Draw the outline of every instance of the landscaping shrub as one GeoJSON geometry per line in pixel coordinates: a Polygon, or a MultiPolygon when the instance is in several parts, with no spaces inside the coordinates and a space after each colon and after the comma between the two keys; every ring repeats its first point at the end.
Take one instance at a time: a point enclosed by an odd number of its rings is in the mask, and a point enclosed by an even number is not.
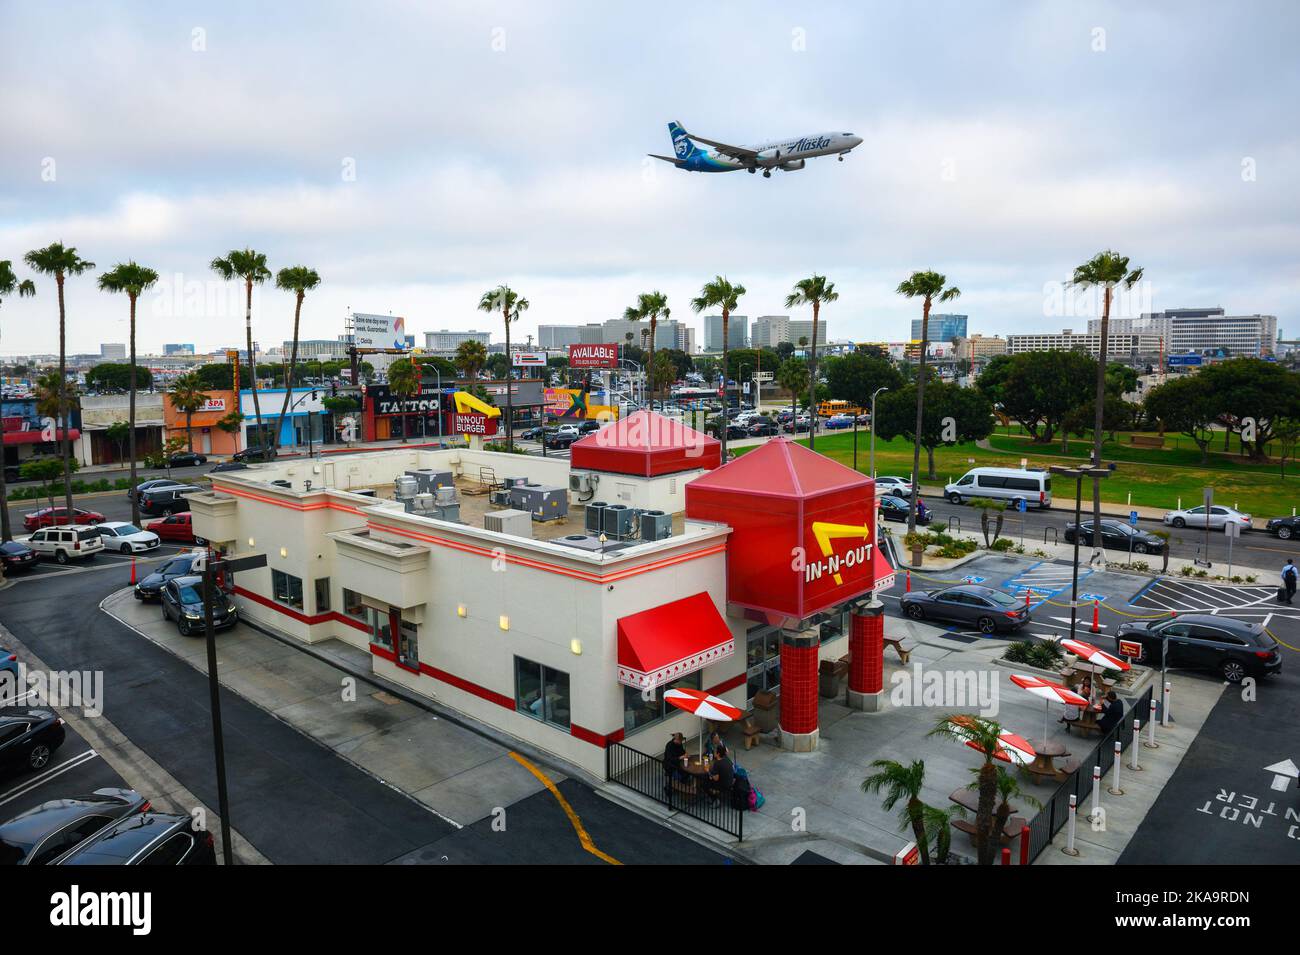
{"type": "Polygon", "coordinates": [[[1010,538],[998,538],[992,542],[989,549],[998,552],[1007,552],[1012,550],[1016,546],[1010,538]]]}
{"type": "Polygon", "coordinates": [[[1025,664],[1029,664],[1035,644],[1032,640],[1020,640],[1009,643],[1002,658],[1009,662],[1025,664]]]}

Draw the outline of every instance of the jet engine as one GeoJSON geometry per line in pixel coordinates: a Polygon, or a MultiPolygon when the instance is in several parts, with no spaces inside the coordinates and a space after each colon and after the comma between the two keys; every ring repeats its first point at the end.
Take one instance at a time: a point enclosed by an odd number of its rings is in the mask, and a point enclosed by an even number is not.
{"type": "Polygon", "coordinates": [[[779,163],[781,156],[781,151],[775,147],[758,153],[756,157],[759,164],[765,166],[769,166],[779,163]]]}
{"type": "Polygon", "coordinates": [[[780,163],[780,169],[787,171],[795,171],[803,169],[807,161],[803,159],[799,159],[797,160],[791,160],[780,163]]]}

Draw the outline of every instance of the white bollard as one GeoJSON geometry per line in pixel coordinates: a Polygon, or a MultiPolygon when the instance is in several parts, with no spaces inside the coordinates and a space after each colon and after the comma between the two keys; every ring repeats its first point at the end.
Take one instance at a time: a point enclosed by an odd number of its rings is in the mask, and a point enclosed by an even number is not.
{"type": "Polygon", "coordinates": [[[1138,758],[1137,754],[1141,737],[1141,719],[1135,718],[1133,722],[1133,736],[1130,748],[1130,760],[1129,767],[1131,771],[1138,772],[1143,770],[1138,762],[1138,758]]]}
{"type": "Polygon", "coordinates": [[[1162,717],[1161,722],[1166,729],[1172,720],[1171,713],[1171,706],[1172,682],[1164,682],[1164,691],[1162,717]]]}
{"type": "Polygon", "coordinates": [[[1113,777],[1108,792],[1113,795],[1125,795],[1121,781],[1122,753],[1122,743],[1117,739],[1114,743],[1114,764],[1113,777]]]}
{"type": "Polygon", "coordinates": [[[1157,707],[1157,703],[1153,695],[1150,702],[1149,718],[1147,726],[1148,732],[1148,736],[1147,741],[1143,744],[1148,748],[1159,748],[1159,744],[1156,741],[1156,727],[1157,721],[1156,717],[1157,707]]]}
{"type": "Polygon", "coordinates": [[[1101,769],[1100,765],[1095,765],[1093,771],[1092,778],[1093,782],[1092,791],[1092,806],[1087,818],[1092,822],[1100,813],[1101,808],[1100,799],[1100,785],[1101,769]]]}
{"type": "Polygon", "coordinates": [[[1066,854],[1072,856],[1078,856],[1079,852],[1075,847],[1076,823],[1076,807],[1077,797],[1073,794],[1069,796],[1069,803],[1067,829],[1067,845],[1061,850],[1066,854]]]}

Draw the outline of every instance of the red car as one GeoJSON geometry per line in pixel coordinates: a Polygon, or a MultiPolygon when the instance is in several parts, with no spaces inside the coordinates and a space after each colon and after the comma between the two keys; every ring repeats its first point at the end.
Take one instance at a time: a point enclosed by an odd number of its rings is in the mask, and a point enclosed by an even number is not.
{"type": "Polygon", "coordinates": [[[151,522],[146,526],[146,530],[157,534],[161,540],[182,543],[206,544],[205,539],[194,536],[192,528],[191,513],[183,512],[151,522]]]}
{"type": "Polygon", "coordinates": [[[65,525],[70,523],[81,524],[98,524],[106,520],[103,514],[78,508],[73,508],[73,520],[69,522],[66,507],[48,507],[25,515],[24,526],[29,531],[52,526],[56,524],[65,525]]]}

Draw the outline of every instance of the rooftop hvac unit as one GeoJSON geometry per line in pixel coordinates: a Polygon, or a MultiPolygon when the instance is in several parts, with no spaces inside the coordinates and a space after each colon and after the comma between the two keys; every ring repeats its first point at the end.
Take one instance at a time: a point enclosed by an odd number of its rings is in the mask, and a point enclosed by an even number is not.
{"type": "Polygon", "coordinates": [[[510,489],[510,503],[513,508],[530,511],[534,520],[545,521],[566,517],[568,513],[568,492],[563,488],[537,484],[517,485],[510,489]]]}
{"type": "Polygon", "coordinates": [[[440,506],[446,506],[456,503],[457,499],[457,493],[454,486],[444,485],[436,488],[434,492],[435,503],[440,506]]]}
{"type": "Polygon", "coordinates": [[[494,506],[507,509],[510,505],[510,492],[503,489],[501,490],[491,490],[489,493],[489,503],[494,506]]]}
{"type": "Polygon", "coordinates": [[[484,526],[486,530],[526,538],[532,538],[532,516],[529,511],[510,509],[486,513],[484,517],[484,526]]]}
{"type": "Polygon", "coordinates": [[[508,489],[518,486],[529,484],[527,477],[505,477],[502,482],[503,486],[508,489]]]}
{"type": "Polygon", "coordinates": [[[597,536],[603,532],[603,511],[609,506],[605,501],[587,503],[585,510],[585,528],[588,533],[597,536]]]}
{"type": "Polygon", "coordinates": [[[578,493],[591,493],[594,482],[592,473],[585,471],[572,471],[569,476],[569,490],[578,493]]]}
{"type": "Polygon", "coordinates": [[[660,510],[649,510],[641,513],[640,519],[642,539],[646,541],[656,541],[669,538],[672,534],[672,515],[660,510]]]}
{"type": "Polygon", "coordinates": [[[602,516],[603,531],[607,538],[619,540],[625,540],[633,536],[633,531],[635,524],[635,511],[625,505],[619,504],[612,504],[603,509],[602,516]]]}
{"type": "Polygon", "coordinates": [[[568,535],[553,540],[549,543],[557,544],[591,553],[610,553],[625,549],[628,545],[611,541],[602,544],[598,537],[587,535],[568,535]]]}
{"type": "Polygon", "coordinates": [[[424,493],[420,493],[415,495],[412,499],[405,501],[405,508],[408,513],[422,514],[427,515],[434,509],[434,498],[432,494],[424,493]]]}
{"type": "Polygon", "coordinates": [[[460,503],[438,504],[435,503],[433,510],[428,516],[441,520],[460,523],[460,503]]]}
{"type": "Polygon", "coordinates": [[[394,496],[396,500],[408,500],[413,499],[420,490],[418,479],[408,474],[397,478],[394,483],[395,489],[394,496]]]}

